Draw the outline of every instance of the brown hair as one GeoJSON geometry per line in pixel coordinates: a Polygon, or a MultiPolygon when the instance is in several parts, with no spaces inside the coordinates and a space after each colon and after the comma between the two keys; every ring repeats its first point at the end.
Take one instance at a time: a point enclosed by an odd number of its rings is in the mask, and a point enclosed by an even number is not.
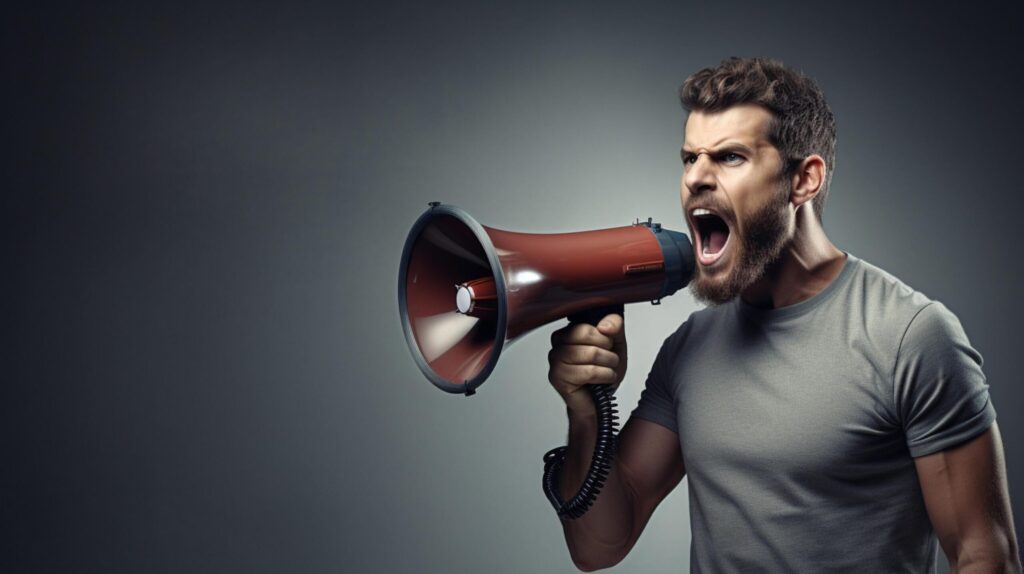
{"type": "Polygon", "coordinates": [[[687,112],[698,111],[717,112],[739,104],[757,104],[772,112],[773,120],[768,129],[768,140],[779,150],[784,162],[783,175],[791,176],[800,161],[813,154],[823,157],[826,167],[826,177],[813,202],[814,212],[820,222],[835,161],[836,128],[834,116],[826,101],[822,92],[812,79],[797,71],[788,68],[780,61],[764,58],[741,59],[733,57],[722,61],[717,67],[703,69],[687,78],[680,89],[680,99],[687,112]]]}

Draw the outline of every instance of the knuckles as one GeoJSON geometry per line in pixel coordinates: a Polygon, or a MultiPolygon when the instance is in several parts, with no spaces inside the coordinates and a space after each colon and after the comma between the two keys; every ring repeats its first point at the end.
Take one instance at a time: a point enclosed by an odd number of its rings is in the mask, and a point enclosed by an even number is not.
{"type": "Polygon", "coordinates": [[[548,377],[550,382],[558,388],[564,388],[568,386],[579,386],[604,382],[613,371],[609,368],[591,364],[583,365],[571,365],[563,363],[554,363],[549,370],[548,377]]]}
{"type": "Polygon", "coordinates": [[[551,348],[548,353],[549,370],[548,375],[549,382],[563,395],[573,391],[574,387],[598,383],[619,383],[621,376],[616,369],[625,362],[624,349],[613,348],[611,344],[607,345],[615,355],[614,359],[603,361],[611,365],[597,364],[606,349],[601,344],[611,339],[590,324],[573,324],[559,329],[551,333],[551,348]]]}

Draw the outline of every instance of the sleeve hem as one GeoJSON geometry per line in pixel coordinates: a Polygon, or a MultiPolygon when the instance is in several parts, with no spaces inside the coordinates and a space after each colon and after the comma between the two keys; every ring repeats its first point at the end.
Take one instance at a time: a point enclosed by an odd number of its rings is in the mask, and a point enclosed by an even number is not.
{"type": "Polygon", "coordinates": [[[908,322],[900,338],[893,361],[893,365],[890,379],[891,393],[891,402],[893,417],[894,415],[898,421],[900,417],[901,405],[897,393],[896,378],[900,363],[900,358],[907,335],[910,331],[911,326],[918,317],[927,309],[933,305],[934,301],[929,301],[917,310],[908,322]]]}
{"type": "Polygon", "coordinates": [[[940,437],[911,444],[908,444],[910,455],[914,458],[936,453],[954,447],[978,436],[989,430],[996,418],[996,413],[989,400],[983,410],[971,420],[961,426],[954,433],[947,433],[940,437]]]}
{"type": "Polygon", "coordinates": [[[635,417],[646,421],[655,423],[671,431],[676,434],[678,434],[678,430],[676,426],[657,413],[649,412],[643,412],[638,409],[632,413],[631,418],[635,417]]]}

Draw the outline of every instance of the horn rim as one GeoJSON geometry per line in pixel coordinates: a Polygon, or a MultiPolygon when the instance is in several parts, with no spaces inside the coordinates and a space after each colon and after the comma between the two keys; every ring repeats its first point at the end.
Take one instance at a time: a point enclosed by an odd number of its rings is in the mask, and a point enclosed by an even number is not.
{"type": "Polygon", "coordinates": [[[492,242],[484,227],[465,211],[453,205],[437,203],[432,203],[428,209],[417,219],[407,236],[403,249],[398,278],[398,294],[399,312],[406,341],[417,365],[423,373],[435,386],[447,392],[470,395],[486,380],[494,369],[502,352],[506,340],[507,324],[507,309],[506,286],[503,269],[499,258],[492,242]],[[485,252],[495,284],[498,306],[495,334],[489,359],[480,371],[470,379],[459,383],[449,381],[434,371],[424,357],[416,340],[408,314],[406,281],[412,250],[424,228],[435,218],[444,215],[453,216],[470,229],[485,252]]]}

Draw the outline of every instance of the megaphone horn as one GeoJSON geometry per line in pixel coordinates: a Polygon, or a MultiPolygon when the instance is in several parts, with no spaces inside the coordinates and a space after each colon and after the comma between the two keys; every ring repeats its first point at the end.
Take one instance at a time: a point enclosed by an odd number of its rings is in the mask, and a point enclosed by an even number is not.
{"type": "Polygon", "coordinates": [[[571,233],[541,234],[511,232],[482,226],[469,214],[454,206],[433,202],[412,226],[404,246],[398,281],[400,313],[406,340],[419,368],[435,386],[452,393],[473,394],[494,369],[503,348],[528,331],[553,321],[596,308],[642,301],[658,302],[688,284],[694,269],[692,246],[686,234],[668,230],[649,220],[622,227],[571,233]]]}

